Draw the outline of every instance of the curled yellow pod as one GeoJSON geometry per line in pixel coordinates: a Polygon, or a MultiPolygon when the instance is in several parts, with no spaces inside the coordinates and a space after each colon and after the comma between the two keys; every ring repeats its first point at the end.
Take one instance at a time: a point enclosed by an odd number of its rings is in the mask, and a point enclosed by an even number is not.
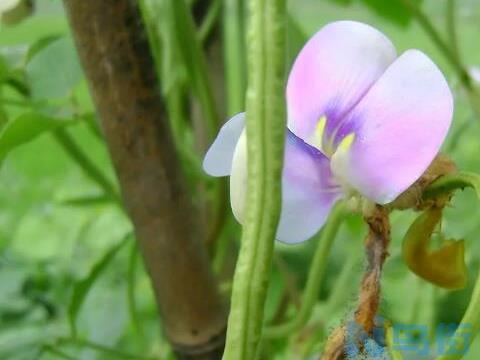
{"type": "Polygon", "coordinates": [[[414,221],[405,235],[402,248],[402,254],[405,262],[412,272],[424,279],[440,287],[448,289],[459,289],[465,287],[467,282],[467,270],[464,257],[464,240],[445,240],[439,249],[429,250],[430,240],[433,232],[436,226],[440,221],[442,214],[442,209],[437,208],[433,208],[425,211],[414,221]]]}

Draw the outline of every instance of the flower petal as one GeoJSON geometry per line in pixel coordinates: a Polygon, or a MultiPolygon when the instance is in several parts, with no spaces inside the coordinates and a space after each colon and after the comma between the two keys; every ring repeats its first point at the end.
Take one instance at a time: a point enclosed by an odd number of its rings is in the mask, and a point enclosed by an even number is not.
{"type": "Polygon", "coordinates": [[[342,190],[333,178],[330,167],[329,159],[315,148],[309,145],[289,131],[286,142],[282,186],[282,210],[277,235],[278,240],[287,243],[297,243],[311,238],[323,226],[334,203],[342,197],[342,190]]]}
{"type": "Polygon", "coordinates": [[[324,138],[329,136],[338,126],[344,115],[356,104],[396,58],[396,52],[393,45],[387,37],[377,30],[368,25],[352,21],[339,21],[327,25],[314,35],[307,43],[299,54],[290,73],[287,86],[288,125],[293,133],[308,143],[320,149],[320,145],[323,129],[319,122],[322,117],[326,117],[325,131],[324,138]]]}
{"type": "Polygon", "coordinates": [[[381,205],[392,201],[418,179],[427,168],[438,152],[446,136],[451,122],[453,110],[453,97],[443,74],[427,56],[418,50],[409,50],[396,60],[344,120],[337,137],[341,143],[332,158],[332,169],[337,176],[355,188],[365,196],[381,205]]]}
{"type": "MultiPolygon", "coordinates": [[[[287,132],[282,183],[282,206],[280,219],[276,237],[280,241],[287,243],[297,243],[309,239],[322,227],[333,205],[342,195],[341,189],[333,179],[328,159],[320,151],[309,145],[289,131],[287,132]]],[[[247,182],[246,137],[243,133],[235,151],[230,182],[230,191],[232,211],[241,224],[244,217],[247,182]]]]}
{"type": "Polygon", "coordinates": [[[218,177],[230,175],[233,156],[236,145],[245,125],[245,112],[237,114],[227,121],[222,127],[213,143],[208,150],[203,161],[203,168],[207,174],[218,177]]]}

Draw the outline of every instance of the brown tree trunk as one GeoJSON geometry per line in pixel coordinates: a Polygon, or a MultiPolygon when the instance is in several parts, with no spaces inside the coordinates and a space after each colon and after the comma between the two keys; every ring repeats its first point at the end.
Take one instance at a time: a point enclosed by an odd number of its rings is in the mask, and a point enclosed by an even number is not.
{"type": "Polygon", "coordinates": [[[133,221],[138,241],[148,272],[151,277],[164,331],[181,359],[220,359],[223,348],[226,317],[208,262],[206,253],[191,202],[187,195],[165,117],[153,60],[148,44],[137,3],[133,0],[64,0],[77,48],[99,115],[102,127],[119,180],[126,207],[133,221]]]}

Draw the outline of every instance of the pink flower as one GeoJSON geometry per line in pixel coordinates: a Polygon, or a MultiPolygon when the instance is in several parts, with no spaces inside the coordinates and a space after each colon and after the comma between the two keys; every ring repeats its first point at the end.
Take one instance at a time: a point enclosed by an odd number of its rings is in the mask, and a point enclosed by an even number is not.
{"type": "MultiPolygon", "coordinates": [[[[289,75],[286,93],[288,120],[282,187],[282,210],[277,236],[280,241],[294,243],[308,239],[322,227],[334,203],[340,199],[359,195],[377,204],[386,204],[392,201],[418,179],[436,156],[448,132],[453,112],[453,99],[445,78],[433,62],[420,50],[409,50],[398,56],[393,45],[385,35],[366,24],[350,21],[340,21],[326,25],[309,40],[299,54],[289,75]]],[[[242,222],[246,190],[246,151],[244,129],[244,113],[235,116],[224,125],[206,155],[204,162],[205,171],[214,176],[230,176],[232,209],[237,219],[242,222]]]]}

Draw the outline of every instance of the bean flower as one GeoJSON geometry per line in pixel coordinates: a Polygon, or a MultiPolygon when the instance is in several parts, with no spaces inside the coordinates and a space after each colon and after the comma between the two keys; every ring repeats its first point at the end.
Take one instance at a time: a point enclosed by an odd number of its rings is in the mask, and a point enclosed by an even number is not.
{"type": "MultiPolygon", "coordinates": [[[[281,242],[294,243],[303,241],[314,235],[323,225],[334,204],[341,199],[357,197],[382,205],[392,202],[421,176],[438,153],[450,126],[453,110],[452,94],[442,73],[427,55],[418,50],[408,50],[398,56],[395,47],[385,35],[369,25],[352,21],[338,21],[326,25],[307,42],[297,57],[289,75],[286,89],[287,119],[287,130],[282,178],[282,209],[276,236],[281,242]]],[[[240,222],[244,219],[247,178],[247,157],[244,113],[240,113],[225,123],[205,157],[203,165],[206,172],[213,176],[230,176],[230,194],[233,213],[240,222]]]]}

